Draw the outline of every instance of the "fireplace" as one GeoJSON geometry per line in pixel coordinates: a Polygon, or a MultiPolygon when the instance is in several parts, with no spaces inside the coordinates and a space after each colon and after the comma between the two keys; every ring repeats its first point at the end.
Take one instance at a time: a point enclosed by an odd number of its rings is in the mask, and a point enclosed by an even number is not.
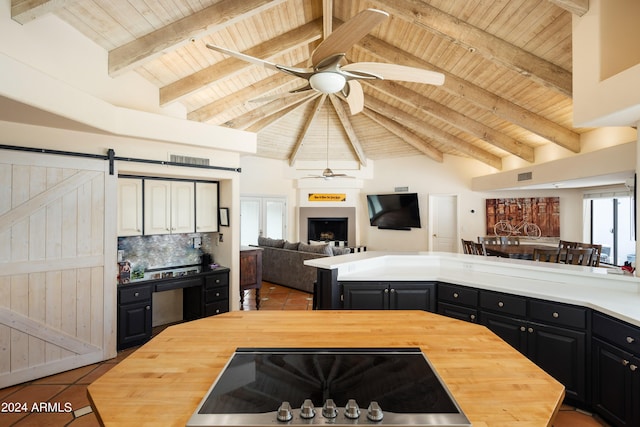
{"type": "Polygon", "coordinates": [[[347,245],[348,235],[348,218],[335,218],[308,218],[308,240],[332,242],[330,241],[344,242],[344,245],[347,245]]]}

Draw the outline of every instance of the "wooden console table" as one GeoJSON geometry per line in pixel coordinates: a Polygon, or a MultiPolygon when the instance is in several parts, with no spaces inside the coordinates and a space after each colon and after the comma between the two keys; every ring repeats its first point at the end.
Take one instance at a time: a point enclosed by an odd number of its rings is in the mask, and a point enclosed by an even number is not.
{"type": "Polygon", "coordinates": [[[420,347],[431,362],[474,427],[500,426],[550,426],[563,400],[564,387],[521,354],[484,327],[423,311],[236,311],[169,327],[102,376],[88,387],[88,393],[93,409],[104,426],[176,426],[183,427],[237,347],[420,347]]]}
{"type": "Polygon", "coordinates": [[[263,249],[255,247],[246,247],[242,246],[240,253],[240,309],[242,310],[245,292],[246,290],[255,289],[256,295],[256,309],[260,309],[260,291],[262,283],[262,255],[263,249]]]}

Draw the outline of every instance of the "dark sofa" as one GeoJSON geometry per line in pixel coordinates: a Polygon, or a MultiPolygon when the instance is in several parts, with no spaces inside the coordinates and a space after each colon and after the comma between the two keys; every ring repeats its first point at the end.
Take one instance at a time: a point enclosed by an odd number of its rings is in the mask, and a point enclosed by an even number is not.
{"type": "Polygon", "coordinates": [[[327,244],[319,245],[309,245],[302,243],[290,243],[280,239],[274,239],[259,237],[258,246],[263,249],[262,258],[262,279],[265,281],[312,293],[317,274],[316,268],[304,265],[305,260],[343,254],[351,252],[348,248],[335,247],[327,244]]]}

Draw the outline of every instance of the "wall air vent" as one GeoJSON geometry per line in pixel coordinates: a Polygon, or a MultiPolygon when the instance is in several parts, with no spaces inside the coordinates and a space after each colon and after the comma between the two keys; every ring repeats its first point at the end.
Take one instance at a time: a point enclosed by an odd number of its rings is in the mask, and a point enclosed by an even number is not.
{"type": "Polygon", "coordinates": [[[532,179],[532,172],[526,172],[524,173],[519,173],[517,176],[517,182],[530,180],[532,179]]]}
{"type": "Polygon", "coordinates": [[[208,158],[201,158],[179,155],[171,154],[169,162],[176,163],[195,165],[204,166],[209,166],[210,164],[208,158]]]}
{"type": "Polygon", "coordinates": [[[408,187],[395,187],[394,190],[394,192],[408,192],[408,187]]]}

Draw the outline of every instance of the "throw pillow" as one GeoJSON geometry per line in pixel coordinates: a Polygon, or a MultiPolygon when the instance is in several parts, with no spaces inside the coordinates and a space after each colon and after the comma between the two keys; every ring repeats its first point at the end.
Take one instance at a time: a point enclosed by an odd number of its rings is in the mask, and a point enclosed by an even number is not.
{"type": "Polygon", "coordinates": [[[339,247],[333,246],[331,247],[333,254],[334,255],[338,255],[347,254],[351,253],[351,249],[347,247],[339,247]]]}
{"type": "Polygon", "coordinates": [[[274,239],[266,237],[258,237],[258,244],[259,246],[263,246],[279,248],[283,248],[284,244],[284,240],[282,239],[274,239]]]}
{"type": "Polygon", "coordinates": [[[310,245],[300,242],[298,250],[304,252],[323,254],[331,256],[334,254],[328,244],[320,245],[310,245]]]}
{"type": "Polygon", "coordinates": [[[294,243],[286,241],[285,240],[283,248],[285,249],[294,250],[298,250],[299,244],[301,243],[297,242],[294,243]]]}

